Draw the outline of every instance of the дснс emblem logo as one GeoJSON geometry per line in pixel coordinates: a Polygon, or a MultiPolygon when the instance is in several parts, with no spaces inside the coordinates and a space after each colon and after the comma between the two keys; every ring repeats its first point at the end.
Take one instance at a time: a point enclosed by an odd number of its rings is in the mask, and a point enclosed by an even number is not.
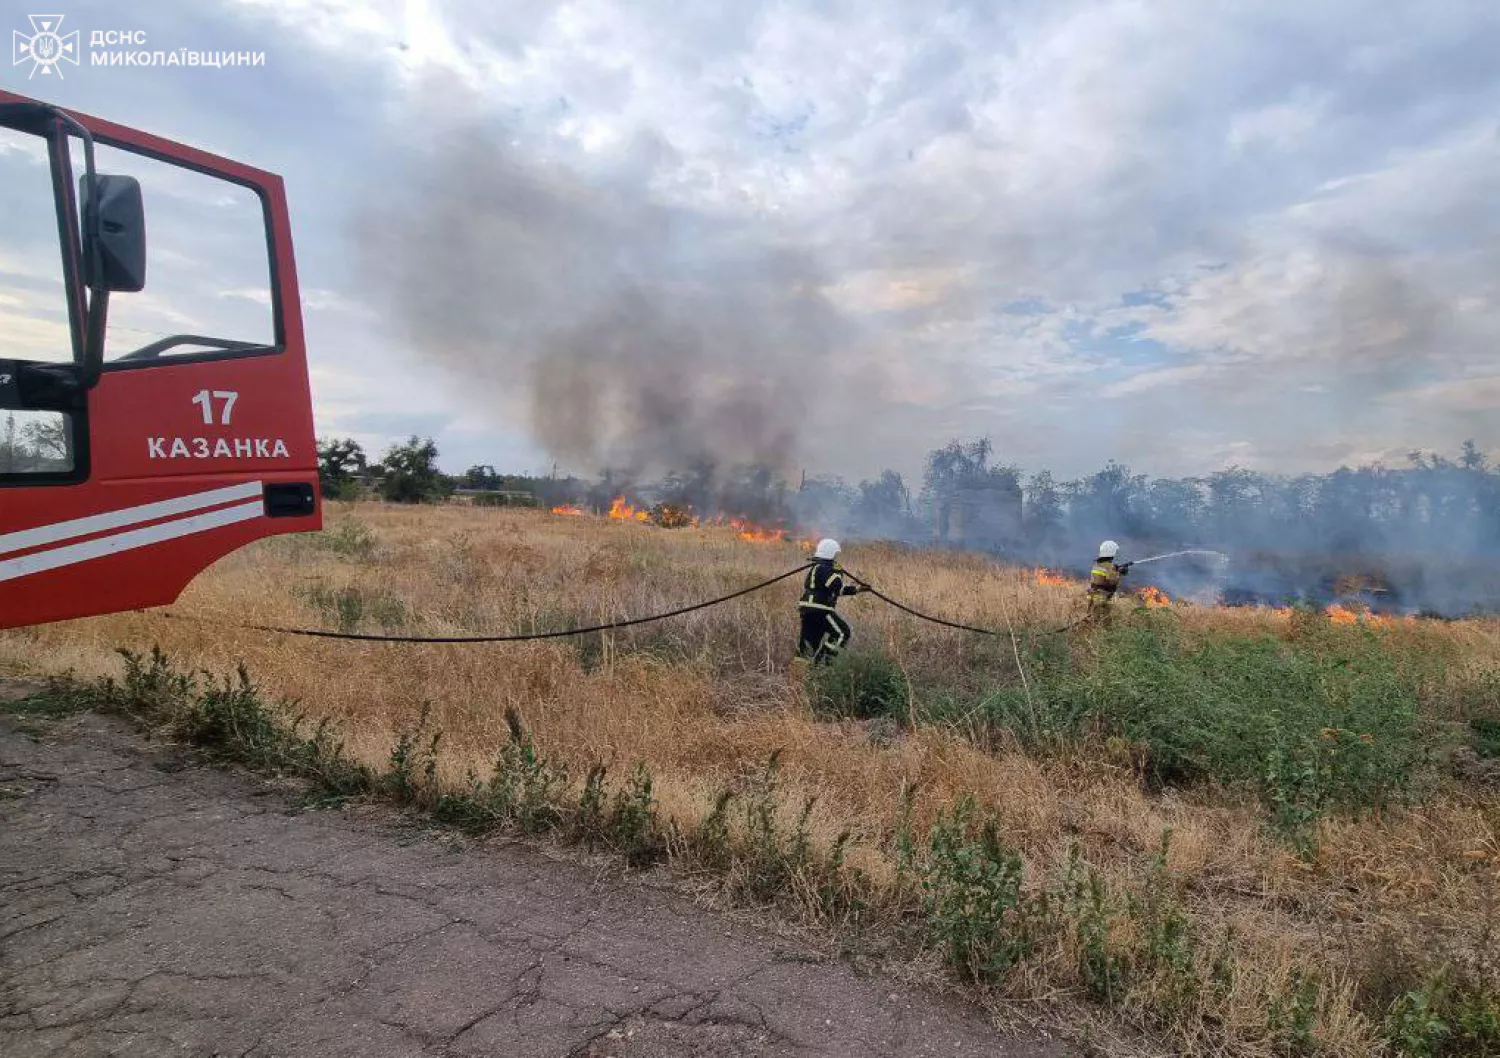
{"type": "Polygon", "coordinates": [[[13,65],[19,66],[29,61],[32,65],[28,80],[40,72],[45,75],[56,73],[61,78],[60,62],[68,62],[79,65],[80,33],[76,30],[63,36],[60,31],[64,15],[28,15],[34,33],[29,35],[19,30],[13,32],[13,65]]]}

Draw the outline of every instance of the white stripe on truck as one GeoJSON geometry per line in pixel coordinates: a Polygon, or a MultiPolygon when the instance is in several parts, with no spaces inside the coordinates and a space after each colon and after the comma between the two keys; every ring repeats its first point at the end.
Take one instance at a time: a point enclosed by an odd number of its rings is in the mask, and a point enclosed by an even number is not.
{"type": "Polygon", "coordinates": [[[264,485],[258,480],[133,507],[0,535],[0,555],[130,526],[145,522],[201,510],[235,501],[261,497],[264,485]]]}
{"type": "MultiPolygon", "coordinates": [[[[263,501],[258,497],[252,502],[142,528],[121,532],[81,543],[55,548],[0,562],[0,582],[11,580],[164,542],[259,518],[264,514],[263,501]]],[[[242,496],[247,486],[236,486],[242,496]]],[[[259,493],[261,486],[255,482],[254,490],[259,493]]]]}

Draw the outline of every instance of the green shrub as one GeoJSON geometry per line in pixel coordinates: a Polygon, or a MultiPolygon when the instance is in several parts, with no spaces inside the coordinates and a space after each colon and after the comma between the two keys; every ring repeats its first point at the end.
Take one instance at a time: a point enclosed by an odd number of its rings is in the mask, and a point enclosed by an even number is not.
{"type": "Polygon", "coordinates": [[[1267,1031],[1280,1054],[1297,1056],[1314,1054],[1318,1048],[1314,1031],[1320,987],[1317,978],[1294,971],[1285,989],[1268,997],[1266,1016],[1267,1031]]]}
{"type": "Polygon", "coordinates": [[[435,731],[428,737],[427,730],[431,712],[430,703],[424,703],[416,724],[399,732],[389,757],[389,769],[384,777],[385,788],[398,802],[420,804],[429,808],[435,803],[437,795],[437,765],[441,731],[435,731]]]}
{"type": "Polygon", "coordinates": [[[381,590],[352,585],[333,590],[322,584],[315,583],[301,592],[305,598],[322,612],[342,634],[357,632],[367,621],[383,630],[399,630],[407,624],[406,606],[399,598],[381,590]]]}
{"type": "Polygon", "coordinates": [[[605,795],[604,782],[607,768],[601,763],[596,763],[587,773],[575,820],[575,837],[586,842],[589,851],[593,852],[597,841],[605,837],[605,795]]]}
{"type": "MultiPolygon", "coordinates": [[[[737,851],[741,868],[738,886],[740,897],[759,902],[774,900],[780,894],[800,864],[787,850],[797,843],[784,841],[778,815],[780,750],[770,755],[762,772],[741,797],[744,839],[737,851]]],[[[805,829],[807,817],[806,811],[799,824],[805,829]]],[[[807,852],[804,840],[801,851],[807,852]]]]}
{"type": "Polygon", "coordinates": [[[1022,859],[1002,845],[993,819],[975,824],[973,798],[964,798],[951,813],[941,812],[930,833],[927,870],[923,881],[924,909],[932,939],[941,947],[950,966],[967,979],[979,982],[995,980],[1033,952],[1046,916],[1046,901],[1022,894],[1022,859]]]}
{"type": "Polygon", "coordinates": [[[1090,996],[1097,1001],[1112,1005],[1124,997],[1125,969],[1110,942],[1112,917],[1105,883],[1096,869],[1091,866],[1085,871],[1078,844],[1075,840],[1070,846],[1062,888],[1062,908],[1072,931],[1079,975],[1090,996]]]}
{"type": "Polygon", "coordinates": [[[143,722],[152,723],[170,723],[180,718],[192,708],[195,683],[190,674],[177,671],[159,647],[154,645],[148,658],[126,649],[117,650],[125,663],[124,681],[118,687],[112,679],[105,681],[102,688],[103,696],[107,704],[143,722]]]}
{"type": "Polygon", "coordinates": [[[710,811],[686,834],[683,848],[703,867],[725,874],[725,890],[732,899],[757,904],[778,902],[792,905],[811,916],[852,929],[858,929],[869,907],[870,879],[861,869],[846,867],[845,857],[853,837],[851,830],[840,833],[826,851],[814,848],[811,820],[816,798],[805,798],[795,820],[789,826],[780,816],[779,750],[770,755],[762,771],[738,791],[729,787],[719,792],[710,811]],[[732,809],[738,806],[739,829],[731,827],[732,809]]]}
{"type": "Polygon", "coordinates": [[[542,754],[522,725],[519,715],[513,710],[507,710],[506,716],[509,738],[496,760],[488,791],[497,818],[505,822],[515,822],[524,832],[533,833],[555,829],[562,820],[559,801],[567,781],[566,771],[542,754]]]}
{"type": "Polygon", "coordinates": [[[1379,807],[1405,794],[1428,755],[1419,719],[1417,680],[1372,633],[1331,636],[1315,633],[1288,643],[1269,635],[1217,637],[1194,643],[1180,635],[1171,614],[1150,615],[1099,633],[1097,663],[1073,665],[1054,658],[1032,676],[1030,703],[1021,688],[1005,688],[983,703],[988,718],[1028,738],[1033,707],[1043,739],[1078,737],[1093,724],[1147,748],[1146,771],[1158,783],[1248,782],[1260,789],[1280,829],[1304,834],[1311,822],[1333,808],[1379,807]]]}
{"type": "Polygon", "coordinates": [[[612,847],[622,855],[630,866],[640,866],[659,860],[665,852],[665,847],[651,775],[643,762],[638,762],[624,786],[617,791],[608,826],[612,847]]]}
{"type": "Polygon", "coordinates": [[[95,703],[87,688],[79,685],[71,675],[49,677],[43,689],[27,697],[16,699],[0,698],[0,714],[15,717],[22,722],[22,730],[32,730],[24,722],[33,719],[56,720],[86,711],[95,703]]]}
{"type": "Polygon", "coordinates": [[[823,717],[864,719],[887,717],[903,720],[907,718],[909,709],[909,687],[905,676],[897,662],[887,654],[873,650],[857,650],[842,655],[826,666],[816,666],[809,673],[809,695],[815,714],[823,717]]]}
{"type": "Polygon", "coordinates": [[[1127,915],[1134,925],[1133,935],[1137,938],[1131,975],[1147,984],[1151,991],[1153,1018],[1166,1023],[1194,1017],[1203,982],[1198,965],[1198,941],[1187,915],[1172,889],[1167,869],[1171,831],[1165,831],[1157,852],[1153,857],[1140,891],[1127,898],[1127,915]]]}
{"type": "MultiPolygon", "coordinates": [[[[1470,743],[1475,752],[1483,759],[1500,759],[1500,720],[1477,718],[1469,721],[1470,743]]],[[[1497,692],[1497,701],[1500,701],[1500,692],[1497,692]]]]}
{"type": "Polygon", "coordinates": [[[1474,983],[1457,980],[1450,967],[1445,966],[1434,973],[1420,986],[1401,994],[1392,1004],[1384,1024],[1386,1038],[1402,1055],[1415,1058],[1483,1058],[1500,1054],[1500,997],[1474,983]]]}
{"type": "Polygon", "coordinates": [[[369,789],[373,780],[368,768],[348,758],[343,742],[336,740],[331,722],[325,718],[315,726],[310,736],[302,735],[303,715],[286,718],[287,708],[268,706],[242,664],[233,679],[218,681],[205,673],[201,677],[176,670],[162,650],[154,646],[149,657],[121,649],[126,671],[121,684],[106,680],[100,689],[100,705],[127,714],[143,724],[162,727],[218,757],[264,771],[301,776],[312,781],[325,793],[346,797],[369,789]]]}
{"type": "Polygon", "coordinates": [[[734,797],[733,790],[724,789],[716,796],[713,808],[697,825],[692,833],[692,845],[696,858],[706,867],[712,870],[725,870],[732,860],[733,854],[729,830],[729,809],[734,797]]]}
{"type": "Polygon", "coordinates": [[[335,525],[311,536],[310,541],[313,546],[355,560],[368,560],[373,556],[376,546],[375,534],[367,525],[353,518],[343,518],[335,525]]]}
{"type": "Polygon", "coordinates": [[[362,495],[362,489],[357,481],[351,478],[327,485],[321,487],[325,500],[353,503],[359,501],[362,495]]]}

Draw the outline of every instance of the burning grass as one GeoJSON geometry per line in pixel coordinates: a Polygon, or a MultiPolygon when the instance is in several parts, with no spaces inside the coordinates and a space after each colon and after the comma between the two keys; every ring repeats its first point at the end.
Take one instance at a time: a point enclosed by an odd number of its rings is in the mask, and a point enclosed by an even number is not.
{"type": "Polygon", "coordinates": [[[1143,605],[1149,609],[1158,609],[1170,607],[1172,601],[1166,593],[1153,586],[1147,586],[1139,591],[1138,595],[1143,605]]]}
{"type": "MultiPolygon", "coordinates": [[[[1498,1036],[1492,939],[1500,865],[1500,826],[1489,767],[1500,728],[1500,621],[1438,622],[1120,600],[1112,627],[1059,637],[1028,634],[1068,624],[1081,610],[1082,582],[1057,571],[1003,569],[979,558],[873,545],[849,547],[844,562],[892,596],[955,621],[1018,630],[1018,643],[937,629],[863,597],[846,602],[856,641],[847,664],[812,678],[787,663],[795,633],[792,584],[662,624],[568,640],[483,647],[391,646],[290,639],[136,613],[0,634],[0,669],[119,676],[117,647],[161,647],[179,664],[226,674],[242,662],[264,690],[337,723],[350,760],[378,770],[404,745],[407,798],[476,824],[489,820],[604,840],[636,859],[655,855],[715,869],[734,898],[773,901],[833,929],[895,935],[934,954],[996,1001],[1025,997],[1121,1019],[1181,1053],[1478,1054],[1498,1036]],[[440,730],[442,752],[428,764],[422,747],[440,730]]],[[[746,542],[736,527],[688,524],[667,532],[621,500],[617,517],[553,517],[545,512],[367,507],[332,512],[326,533],[257,544],[202,575],[173,610],[213,620],[437,634],[547,630],[665,610],[762,580],[804,561],[797,541],[746,542]]]]}
{"type": "MultiPolygon", "coordinates": [[[[670,503],[660,503],[649,509],[632,505],[623,495],[615,498],[603,517],[615,521],[632,521],[669,529],[691,528],[728,530],[744,542],[765,544],[790,542],[792,538],[788,529],[764,525],[745,517],[720,514],[709,516],[698,516],[688,507],[670,503]]],[[[588,513],[577,506],[561,506],[551,508],[551,514],[582,515],[588,513]]],[[[813,546],[813,541],[799,541],[806,550],[813,546]]]]}

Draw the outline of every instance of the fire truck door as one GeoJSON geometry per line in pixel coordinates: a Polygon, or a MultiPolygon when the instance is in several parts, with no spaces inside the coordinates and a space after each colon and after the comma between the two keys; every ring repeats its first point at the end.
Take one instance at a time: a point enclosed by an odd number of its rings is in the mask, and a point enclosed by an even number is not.
{"type": "Polygon", "coordinates": [[[321,528],[316,449],[298,292],[285,195],[279,177],[180,144],[0,91],[0,629],[170,604],[199,572],[226,555],[262,537],[321,528]]]}

